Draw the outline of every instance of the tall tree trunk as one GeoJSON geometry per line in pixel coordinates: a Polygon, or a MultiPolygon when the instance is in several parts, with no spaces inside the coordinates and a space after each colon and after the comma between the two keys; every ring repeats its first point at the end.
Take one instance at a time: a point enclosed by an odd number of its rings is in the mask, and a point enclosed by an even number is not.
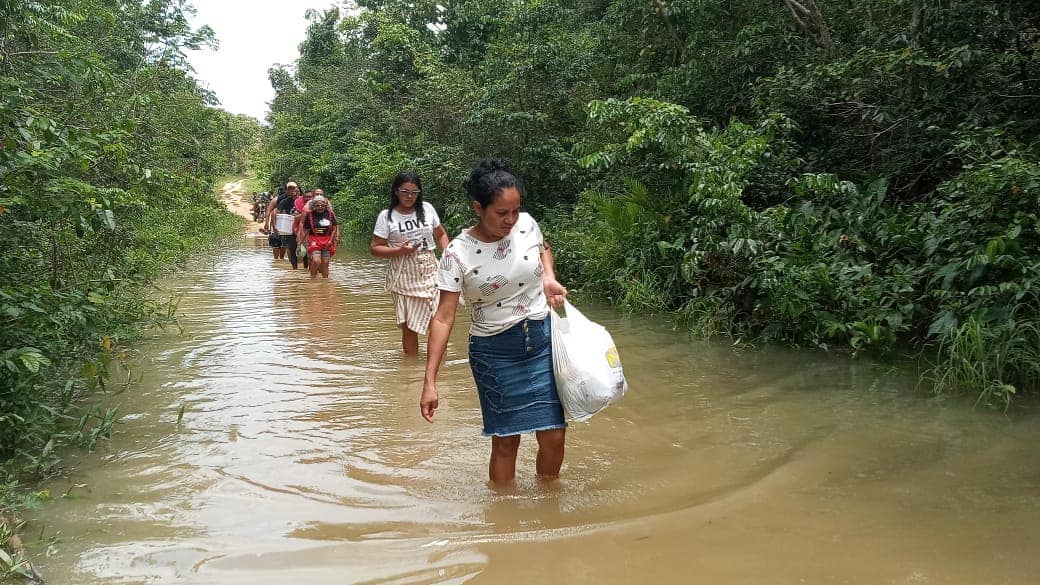
{"type": "Polygon", "coordinates": [[[837,54],[827,25],[822,13],[814,0],[783,0],[799,29],[811,39],[818,46],[823,49],[828,58],[832,58],[837,54]]]}
{"type": "Polygon", "coordinates": [[[909,32],[908,37],[909,47],[916,50],[919,46],[919,41],[921,32],[924,26],[925,13],[924,12],[923,0],[914,0],[913,5],[909,32]]]}
{"type": "Polygon", "coordinates": [[[671,17],[670,8],[667,2],[663,0],[654,0],[653,7],[654,11],[660,15],[666,26],[670,35],[673,47],[673,66],[678,65],[683,60],[685,47],[683,41],[680,36],[676,25],[671,17]]]}

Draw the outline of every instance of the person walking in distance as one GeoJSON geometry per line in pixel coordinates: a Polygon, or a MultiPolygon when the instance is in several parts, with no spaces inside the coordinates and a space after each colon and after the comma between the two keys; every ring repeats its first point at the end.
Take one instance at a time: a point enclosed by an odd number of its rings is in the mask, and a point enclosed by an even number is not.
{"type": "Polygon", "coordinates": [[[323,195],[317,195],[310,201],[310,210],[303,214],[301,222],[302,241],[306,242],[307,254],[310,258],[309,270],[311,278],[315,278],[320,271],[324,278],[328,278],[330,258],[334,255],[339,236],[339,228],[335,215],[329,207],[329,202],[323,195]]]}
{"type": "Polygon", "coordinates": [[[513,481],[521,435],[534,432],[538,445],[536,472],[542,478],[558,477],[564,457],[566,422],[553,375],[550,306],[561,306],[568,292],[555,278],[553,254],[536,221],[528,214],[520,211],[522,184],[502,160],[484,160],[474,169],[464,184],[478,223],[457,236],[446,248],[436,273],[436,283],[441,292],[440,302],[429,328],[427,365],[420,401],[420,414],[432,424],[439,401],[437,378],[462,295],[472,312],[469,342],[469,362],[477,389],[483,423],[483,435],[491,437],[489,479],[498,486],[513,481]]]}
{"type": "Polygon", "coordinates": [[[370,246],[372,255],[390,260],[386,278],[386,288],[393,300],[398,324],[401,329],[403,350],[406,355],[417,355],[419,350],[418,336],[427,332],[431,316],[436,309],[439,293],[434,281],[437,262],[434,251],[437,246],[443,250],[448,243],[448,237],[433,206],[423,200],[422,183],[416,172],[406,170],[397,174],[391,182],[388,207],[380,212],[376,221],[370,246]]]}
{"type": "Polygon", "coordinates": [[[273,253],[273,258],[279,260],[285,258],[286,250],[281,234],[278,232],[276,224],[277,215],[280,209],[288,195],[284,187],[279,187],[277,197],[271,199],[267,204],[265,222],[265,228],[268,234],[268,241],[273,253]]]}
{"type": "Polygon", "coordinates": [[[288,220],[282,217],[283,222],[287,221],[290,223],[285,230],[278,233],[281,237],[283,246],[293,269],[297,269],[299,262],[297,248],[298,245],[296,231],[298,227],[295,223],[295,201],[300,195],[300,191],[297,183],[291,181],[286,184],[285,191],[287,192],[285,197],[280,199],[277,208],[276,223],[279,216],[288,216],[288,220]]]}
{"type": "MultiPolygon", "coordinates": [[[[295,252],[298,258],[302,258],[302,265],[306,270],[309,266],[309,255],[306,251],[306,241],[301,229],[301,224],[304,214],[310,210],[310,204],[315,195],[317,190],[308,189],[295,199],[293,203],[293,216],[294,214],[293,232],[296,238],[297,246],[295,252]]],[[[293,263],[294,269],[297,264],[293,263]]]]}

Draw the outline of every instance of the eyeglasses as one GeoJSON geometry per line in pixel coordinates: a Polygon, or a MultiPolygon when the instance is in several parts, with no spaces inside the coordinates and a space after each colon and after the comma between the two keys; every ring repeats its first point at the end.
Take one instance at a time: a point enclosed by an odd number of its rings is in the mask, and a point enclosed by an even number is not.
{"type": "Polygon", "coordinates": [[[417,197],[421,194],[421,190],[398,189],[398,193],[405,196],[417,197]]]}

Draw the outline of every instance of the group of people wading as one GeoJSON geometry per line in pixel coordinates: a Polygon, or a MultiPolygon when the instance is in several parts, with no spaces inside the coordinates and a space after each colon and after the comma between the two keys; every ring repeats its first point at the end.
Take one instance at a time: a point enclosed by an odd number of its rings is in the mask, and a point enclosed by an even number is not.
{"type": "MultiPolygon", "coordinates": [[[[461,298],[473,313],[469,336],[469,362],[477,390],[483,421],[483,435],[492,437],[488,476],[496,486],[513,481],[521,434],[535,433],[538,446],[536,473],[541,478],[557,478],[563,463],[566,425],[553,374],[549,306],[561,307],[568,292],[555,278],[553,254],[535,219],[520,210],[523,184],[502,160],[488,159],[475,166],[464,185],[477,221],[450,241],[434,206],[424,201],[421,178],[412,171],[400,171],[391,182],[388,205],[376,218],[369,251],[375,256],[389,260],[385,286],[392,298],[405,354],[419,354],[419,335],[428,334],[427,360],[419,413],[432,424],[439,402],[437,380],[461,298]]],[[[328,277],[328,263],[339,235],[334,213],[320,189],[300,194],[298,186],[291,181],[268,208],[268,227],[275,258],[288,258],[296,269],[298,243],[305,244],[312,277],[318,271],[328,277]],[[287,214],[293,217],[292,227],[284,217],[279,231],[275,217],[287,214]]]]}
{"type": "Polygon", "coordinates": [[[326,279],[329,275],[329,264],[339,240],[339,226],[329,201],[320,188],[301,192],[296,182],[288,182],[268,204],[263,231],[269,234],[268,239],[275,259],[283,259],[287,256],[293,269],[297,269],[302,261],[303,267],[309,269],[311,277],[315,278],[319,273],[326,279]]]}

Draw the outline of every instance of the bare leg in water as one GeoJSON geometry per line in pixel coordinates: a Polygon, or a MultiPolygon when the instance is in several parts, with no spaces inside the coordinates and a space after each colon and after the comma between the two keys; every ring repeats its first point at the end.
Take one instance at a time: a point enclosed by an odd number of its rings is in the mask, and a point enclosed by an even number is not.
{"type": "Polygon", "coordinates": [[[417,332],[411,330],[404,324],[401,325],[402,337],[402,342],[404,354],[414,356],[419,354],[419,337],[417,332]]]}

